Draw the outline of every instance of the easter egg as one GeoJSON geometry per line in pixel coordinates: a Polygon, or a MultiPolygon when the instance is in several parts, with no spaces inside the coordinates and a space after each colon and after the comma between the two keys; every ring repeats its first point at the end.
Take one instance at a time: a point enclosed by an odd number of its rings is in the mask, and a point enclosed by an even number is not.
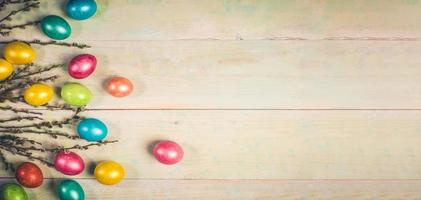
{"type": "Polygon", "coordinates": [[[125,171],[123,167],[118,163],[113,161],[103,161],[96,166],[94,171],[94,175],[98,182],[99,182],[105,185],[113,185],[118,183],[123,179],[125,175],[125,171]]]}
{"type": "Polygon", "coordinates": [[[66,6],[66,12],[69,17],[76,20],[83,20],[87,19],[91,17],[96,13],[97,9],[97,5],[95,1],[96,0],[69,0],[66,6]]]}
{"type": "Polygon", "coordinates": [[[80,137],[88,141],[100,141],[106,137],[108,132],[107,126],[101,121],[97,119],[93,118],[87,118],[80,121],[77,127],[77,131],[80,137]]]}
{"type": "Polygon", "coordinates": [[[30,105],[35,106],[39,106],[47,104],[53,97],[54,95],[54,91],[52,87],[46,84],[40,83],[36,83],[25,89],[24,94],[24,98],[26,102],[30,105]]]}
{"type": "Polygon", "coordinates": [[[82,79],[87,77],[94,72],[94,71],[96,67],[97,61],[95,56],[88,54],[82,54],[75,57],[71,60],[67,66],[67,69],[70,76],[77,79],[82,79]]]}
{"type": "Polygon", "coordinates": [[[127,96],[132,92],[133,88],[131,81],[123,77],[114,77],[110,79],[109,79],[106,86],[108,93],[115,97],[123,97],[127,96]]]}
{"type": "Polygon", "coordinates": [[[4,59],[1,59],[0,57],[0,81],[7,79],[13,72],[14,70],[13,65],[4,59]]]}
{"type": "Polygon", "coordinates": [[[75,175],[79,174],[84,170],[85,166],[83,159],[77,154],[73,152],[65,151],[60,151],[60,152],[56,154],[54,161],[54,166],[56,170],[64,174],[69,175],[75,175]]]}
{"type": "Polygon", "coordinates": [[[34,188],[39,187],[43,182],[43,178],[44,180],[43,174],[40,168],[35,164],[31,162],[25,162],[21,164],[16,168],[15,176],[19,184],[20,184],[25,187],[30,188],[34,188]]]}
{"type": "Polygon", "coordinates": [[[67,83],[62,87],[61,92],[61,96],[65,102],[73,106],[79,107],[87,105],[91,100],[92,98],[92,94],[90,90],[85,86],[81,84],[77,83],[67,83]]]}
{"type": "Polygon", "coordinates": [[[25,191],[20,185],[13,183],[8,183],[2,186],[1,197],[0,199],[7,200],[27,200],[28,198],[28,197],[25,191]]]}
{"type": "Polygon", "coordinates": [[[4,56],[7,61],[11,64],[27,64],[31,62],[35,59],[36,55],[36,53],[34,49],[28,44],[24,42],[16,41],[15,42],[11,42],[7,44],[4,48],[4,56]]]}
{"type": "Polygon", "coordinates": [[[69,24],[68,24],[66,20],[59,16],[54,15],[50,15],[43,18],[40,23],[41,28],[44,34],[51,38],[52,39],[58,40],[62,40],[68,38],[71,34],[71,28],[69,24]]]}
{"type": "Polygon", "coordinates": [[[71,180],[67,179],[69,180],[65,180],[61,181],[57,187],[57,193],[60,200],[84,200],[85,198],[85,194],[83,189],[79,183],[77,181],[71,180]]]}
{"type": "Polygon", "coordinates": [[[164,164],[170,165],[178,163],[183,158],[184,154],[183,150],[177,143],[170,141],[162,141],[158,143],[157,143],[154,148],[153,153],[156,159],[160,162],[164,164]]]}

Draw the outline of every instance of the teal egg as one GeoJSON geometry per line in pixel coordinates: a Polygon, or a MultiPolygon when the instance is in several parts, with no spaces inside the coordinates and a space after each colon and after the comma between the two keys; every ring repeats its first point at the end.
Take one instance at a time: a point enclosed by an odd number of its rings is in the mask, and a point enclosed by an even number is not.
{"type": "Polygon", "coordinates": [[[80,137],[88,141],[100,141],[104,139],[107,136],[108,132],[107,126],[101,121],[97,119],[93,118],[87,118],[80,121],[77,127],[77,131],[80,137]]]}
{"type": "Polygon", "coordinates": [[[69,17],[76,20],[83,20],[87,19],[91,17],[96,13],[97,9],[97,5],[95,1],[96,0],[69,0],[67,3],[66,8],[66,12],[69,17]]]}
{"type": "Polygon", "coordinates": [[[43,18],[40,23],[41,28],[44,34],[51,38],[52,39],[58,40],[62,40],[68,38],[71,34],[71,28],[67,21],[61,17],[59,16],[54,15],[50,15],[43,18]]]}
{"type": "Polygon", "coordinates": [[[25,191],[20,185],[13,183],[7,183],[9,184],[5,184],[2,188],[1,197],[2,200],[27,200],[28,198],[28,197],[25,191]]]}
{"type": "Polygon", "coordinates": [[[84,200],[85,198],[85,194],[83,189],[79,183],[73,180],[67,179],[69,180],[64,180],[60,182],[57,188],[57,193],[60,200],[84,200]]]}
{"type": "Polygon", "coordinates": [[[61,96],[64,101],[68,104],[77,107],[81,107],[86,105],[90,102],[92,98],[92,94],[90,90],[85,86],[81,84],[77,83],[67,83],[62,87],[61,92],[61,96]]]}

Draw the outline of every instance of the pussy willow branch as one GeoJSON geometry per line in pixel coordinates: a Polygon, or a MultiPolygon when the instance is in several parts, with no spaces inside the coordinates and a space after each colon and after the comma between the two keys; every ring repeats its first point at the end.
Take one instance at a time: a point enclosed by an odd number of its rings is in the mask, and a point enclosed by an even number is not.
{"type": "Polygon", "coordinates": [[[0,150],[0,162],[3,163],[4,167],[5,170],[7,171],[11,170],[10,171],[14,172],[15,170],[15,168],[13,164],[9,162],[7,158],[5,156],[3,152],[3,151],[0,150]]]}
{"type": "Polygon", "coordinates": [[[13,82],[14,81],[28,77],[33,75],[40,74],[45,72],[50,71],[56,68],[64,67],[64,64],[54,64],[50,66],[47,66],[45,67],[33,64],[34,65],[30,65],[30,67],[36,66],[34,67],[38,68],[37,70],[25,73],[26,74],[19,73],[22,75],[17,74],[12,77],[13,82]]]}
{"type": "Polygon", "coordinates": [[[8,14],[4,17],[0,19],[0,23],[1,23],[7,20],[11,20],[11,17],[21,12],[29,11],[33,8],[38,8],[40,3],[41,2],[34,2],[32,3],[25,3],[27,4],[23,7],[19,9],[15,10],[13,10],[8,14]]]}
{"type": "Polygon", "coordinates": [[[22,113],[27,114],[40,115],[44,114],[42,112],[34,111],[28,109],[20,108],[16,108],[8,105],[6,106],[0,106],[0,110],[6,111],[10,111],[17,114],[22,113]]]}
{"type": "Polygon", "coordinates": [[[31,2],[37,2],[40,0],[0,0],[0,11],[5,7],[8,5],[19,4],[31,2]]]}
{"type": "Polygon", "coordinates": [[[37,120],[42,120],[43,118],[36,116],[22,116],[24,117],[19,116],[18,117],[14,117],[6,119],[0,119],[0,125],[1,123],[10,122],[18,122],[26,120],[32,121],[37,120]]]}
{"type": "Polygon", "coordinates": [[[33,128],[39,129],[44,128],[52,128],[56,127],[61,128],[66,125],[73,125],[74,122],[78,120],[77,119],[71,118],[66,118],[66,119],[59,121],[55,120],[51,121],[43,121],[38,123],[34,123],[22,125],[0,125],[0,129],[14,129],[33,128]]]}
{"type": "MultiPolygon", "coordinates": [[[[47,152],[56,153],[60,151],[65,151],[78,149],[79,150],[86,150],[93,146],[100,146],[108,144],[117,142],[117,140],[96,142],[84,145],[76,145],[68,147],[62,147],[60,146],[52,148],[44,148],[42,143],[26,138],[19,137],[11,135],[2,135],[0,138],[0,149],[8,152],[14,155],[24,156],[30,160],[36,160],[50,167],[55,166],[48,159],[38,156],[33,155],[32,151],[43,153],[47,152]],[[25,143],[29,143],[29,146],[24,146],[25,143]],[[41,147],[37,147],[37,145],[41,147]]],[[[7,166],[9,165],[7,160],[4,156],[4,152],[0,151],[1,155],[0,156],[0,161],[3,162],[7,166]]]]}
{"type": "Polygon", "coordinates": [[[31,152],[20,151],[13,146],[12,145],[4,146],[0,145],[0,149],[1,149],[10,153],[13,155],[18,155],[26,158],[32,161],[38,161],[42,163],[43,164],[47,165],[49,167],[54,167],[54,164],[49,161],[45,158],[40,157],[36,156],[33,156],[31,152]]]}
{"type": "Polygon", "coordinates": [[[0,24],[0,34],[4,36],[5,36],[9,35],[12,30],[17,29],[25,29],[26,27],[33,26],[37,26],[40,22],[38,19],[37,21],[33,21],[27,22],[20,24],[14,25],[10,25],[0,24]]]}
{"type": "MultiPolygon", "coordinates": [[[[54,69],[63,67],[63,64],[58,64],[47,66],[40,66],[32,63],[22,66],[18,66],[18,70],[7,79],[0,82],[0,102],[3,102],[7,100],[12,100],[12,98],[17,98],[17,97],[11,94],[16,90],[21,90],[27,86],[37,82],[46,82],[53,81],[59,78],[58,74],[45,77],[41,77],[42,74],[46,72],[51,71],[54,69]]],[[[13,100],[19,100],[15,99],[13,100]]]]}
{"type": "Polygon", "coordinates": [[[86,150],[90,148],[88,147],[95,146],[100,146],[104,145],[118,142],[118,140],[114,140],[108,141],[110,140],[104,140],[104,141],[92,143],[85,145],[75,145],[71,147],[58,148],[54,149],[49,149],[51,152],[51,150],[55,151],[60,150],[76,150],[74,149],[82,150],[86,150]]]}
{"type": "Polygon", "coordinates": [[[79,139],[79,136],[73,135],[71,135],[67,133],[58,131],[46,130],[42,130],[24,129],[11,129],[3,130],[5,129],[0,129],[0,133],[18,134],[31,133],[31,134],[46,135],[50,136],[55,139],[56,139],[59,137],[64,137],[70,139],[79,139]]]}
{"type": "Polygon", "coordinates": [[[5,88],[2,90],[0,90],[0,103],[4,102],[8,100],[7,98],[9,94],[15,90],[16,90],[27,87],[28,86],[35,83],[42,82],[50,82],[54,81],[60,77],[56,75],[52,75],[54,76],[39,78],[30,78],[24,79],[24,81],[17,83],[5,88]]]}
{"type": "Polygon", "coordinates": [[[18,41],[24,42],[29,44],[42,45],[42,46],[53,45],[59,46],[70,47],[78,48],[82,49],[87,48],[91,48],[91,46],[86,44],[78,43],[74,42],[72,43],[55,41],[55,40],[46,41],[42,41],[37,39],[33,40],[14,40],[0,41],[0,44],[6,44],[11,42],[18,41]]]}

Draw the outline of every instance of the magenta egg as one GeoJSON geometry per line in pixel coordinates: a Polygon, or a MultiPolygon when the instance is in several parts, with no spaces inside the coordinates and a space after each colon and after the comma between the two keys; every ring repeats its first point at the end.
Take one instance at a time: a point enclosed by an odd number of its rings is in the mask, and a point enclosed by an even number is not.
{"type": "Polygon", "coordinates": [[[79,174],[84,170],[85,166],[83,159],[77,154],[73,152],[65,151],[60,151],[56,156],[54,162],[55,169],[62,173],[68,175],[75,175],[79,174]]]}
{"type": "Polygon", "coordinates": [[[93,73],[96,68],[97,61],[95,56],[94,56],[90,54],[82,54],[73,58],[69,63],[67,67],[69,75],[77,79],[82,79],[87,77],[93,73]]]}
{"type": "Polygon", "coordinates": [[[175,164],[182,160],[183,156],[184,156],[184,152],[180,145],[172,141],[160,141],[160,142],[156,144],[154,148],[153,153],[156,159],[160,162],[164,164],[169,165],[175,164]]]}

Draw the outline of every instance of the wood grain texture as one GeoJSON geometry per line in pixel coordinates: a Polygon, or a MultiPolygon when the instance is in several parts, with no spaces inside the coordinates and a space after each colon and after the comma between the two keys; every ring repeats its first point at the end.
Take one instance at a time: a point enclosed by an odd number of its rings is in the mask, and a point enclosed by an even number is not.
{"type": "MultiPolygon", "coordinates": [[[[78,181],[84,188],[87,200],[102,199],[100,200],[133,199],[166,200],[195,200],[199,199],[204,200],[236,200],[240,199],[249,200],[276,200],[283,199],[290,200],[301,199],[305,200],[320,199],[355,199],[359,200],[374,199],[379,199],[392,200],[403,199],[408,200],[421,198],[419,191],[421,188],[421,181],[417,180],[375,181],[377,180],[337,180],[333,181],[319,180],[293,181],[295,180],[261,180],[257,181],[253,180],[127,180],[115,186],[107,186],[101,185],[93,179],[79,179],[78,181]]],[[[61,180],[47,180],[42,188],[32,189],[26,189],[30,199],[52,200],[57,198],[53,192],[55,187],[61,180]]],[[[1,179],[0,183],[12,182],[15,180],[9,179],[1,179]]]]}
{"type": "MultiPolygon", "coordinates": [[[[110,128],[110,139],[120,139],[119,143],[81,153],[88,163],[88,170],[77,178],[86,190],[88,199],[269,199],[421,199],[421,161],[419,139],[421,111],[420,44],[421,0],[294,1],[284,0],[203,0],[199,1],[183,0],[98,0],[99,12],[93,19],[81,22],[68,19],[73,29],[72,37],[67,42],[75,41],[89,44],[94,47],[86,50],[36,46],[39,63],[63,63],[79,53],[90,53],[96,55],[99,62],[97,71],[90,78],[80,81],[93,90],[94,99],[85,115],[103,120],[110,128]],[[127,179],[117,186],[107,187],[97,184],[90,173],[96,162],[106,159],[113,159],[123,164],[127,171],[127,179]],[[175,140],[185,148],[186,157],[179,165],[165,166],[158,164],[150,153],[154,143],[163,139],[175,140]],[[115,75],[127,76],[135,83],[135,92],[129,98],[117,99],[106,94],[102,87],[106,79],[115,75]]],[[[66,15],[61,10],[66,1],[43,1],[40,10],[18,18],[14,22],[39,19],[48,14],[66,15]]],[[[56,180],[49,179],[44,187],[29,191],[32,199],[56,199],[53,193],[56,180]]],[[[2,39],[48,39],[34,26],[26,30],[19,30],[2,39]]],[[[64,178],[54,170],[43,168],[46,178],[64,178]]],[[[0,183],[11,182],[10,175],[0,170],[0,183]]],[[[56,86],[75,80],[65,75],[56,86]]],[[[61,117],[63,113],[51,112],[46,114],[50,118],[61,117]]],[[[57,143],[52,138],[44,138],[47,143],[57,143]]],[[[0,112],[1,117],[12,116],[0,112]]],[[[17,157],[15,163],[23,161],[17,157]]]]}
{"type": "Polygon", "coordinates": [[[74,56],[81,53],[91,53],[98,57],[98,68],[91,77],[81,80],[76,80],[64,74],[62,83],[75,81],[85,83],[94,92],[94,99],[88,108],[97,109],[271,109],[421,109],[421,79],[419,79],[421,58],[418,54],[421,50],[421,42],[349,41],[148,41],[120,41],[104,42],[89,42],[94,48],[86,50],[36,46],[40,63],[66,63],[74,56]],[[134,82],[135,92],[128,98],[114,98],[107,94],[102,86],[106,80],[115,75],[125,76],[134,82]]]}
{"type": "MultiPolygon", "coordinates": [[[[84,116],[100,118],[109,126],[109,139],[120,139],[119,143],[82,152],[90,169],[97,162],[108,159],[115,160],[123,164],[127,172],[127,178],[156,179],[417,179],[421,178],[421,162],[419,138],[421,112],[413,111],[218,111],[122,111],[118,110],[112,111],[89,111],[84,116]],[[164,139],[177,141],[185,149],[185,157],[180,164],[173,166],[165,166],[157,162],[150,153],[154,143],[164,139]]],[[[63,177],[52,169],[44,169],[46,177],[63,177]]],[[[57,143],[53,139],[45,138],[46,143],[57,143]]],[[[53,111],[50,116],[59,117],[53,111]]],[[[91,177],[88,173],[80,177],[91,177]]],[[[2,171],[2,176],[8,176],[2,171]]],[[[66,142],[60,144],[66,146],[66,142]]]]}
{"type": "MultiPolygon", "coordinates": [[[[421,4],[420,0],[396,0],[384,1],[380,0],[368,1],[363,0],[349,1],[333,1],[329,0],[309,1],[269,0],[223,0],[219,1],[209,0],[196,1],[186,0],[173,0],[169,1],[157,0],[99,0],[99,13],[91,20],[83,21],[83,23],[69,19],[73,30],[72,40],[161,40],[184,39],[220,39],[224,40],[257,39],[320,39],[332,37],[353,37],[362,39],[366,37],[395,38],[416,38],[420,37],[421,4]]],[[[26,19],[38,19],[48,14],[57,14],[66,16],[59,7],[64,7],[66,0],[58,1],[43,1],[42,9],[26,19]]],[[[37,30],[32,31],[15,31],[11,37],[25,39],[34,37],[47,39],[37,30]]]]}

